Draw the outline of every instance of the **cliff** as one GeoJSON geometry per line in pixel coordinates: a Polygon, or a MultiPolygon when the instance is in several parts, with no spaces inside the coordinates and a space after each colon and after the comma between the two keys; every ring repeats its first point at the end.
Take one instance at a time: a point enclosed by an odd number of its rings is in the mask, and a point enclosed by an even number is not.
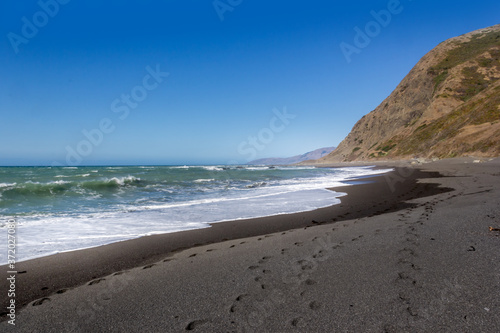
{"type": "Polygon", "coordinates": [[[333,152],[317,161],[321,163],[384,159],[425,158],[444,158],[464,156],[500,156],[500,24],[447,40],[436,47],[423,57],[394,90],[375,110],[366,115],[356,123],[352,130],[333,152]]]}

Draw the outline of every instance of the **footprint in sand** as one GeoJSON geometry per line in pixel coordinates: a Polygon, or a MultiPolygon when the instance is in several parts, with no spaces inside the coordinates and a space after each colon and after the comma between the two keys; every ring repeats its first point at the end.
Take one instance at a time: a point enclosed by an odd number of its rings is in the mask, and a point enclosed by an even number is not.
{"type": "Polygon", "coordinates": [[[243,300],[245,298],[250,296],[247,294],[242,294],[240,295],[236,298],[236,302],[237,300],[238,302],[243,300]]]}
{"type": "Polygon", "coordinates": [[[311,279],[307,279],[304,283],[309,286],[317,284],[317,282],[311,279]]]}
{"type": "Polygon", "coordinates": [[[316,301],[312,301],[309,305],[309,308],[312,310],[317,310],[321,308],[321,304],[320,303],[316,301]]]}
{"type": "Polygon", "coordinates": [[[196,320],[191,322],[187,325],[185,329],[186,331],[190,331],[195,329],[199,327],[208,322],[208,320],[204,319],[200,320],[196,320]]]}
{"type": "Polygon", "coordinates": [[[242,301],[246,298],[251,296],[247,295],[249,294],[242,294],[235,298],[235,303],[233,303],[229,310],[232,313],[236,312],[239,306],[238,303],[242,301]]]}
{"type": "Polygon", "coordinates": [[[298,317],[293,319],[292,318],[291,325],[294,327],[304,328],[305,326],[305,322],[303,318],[302,317],[298,317]]]}
{"type": "Polygon", "coordinates": [[[97,284],[103,281],[105,281],[105,279],[103,278],[101,279],[97,279],[89,282],[88,284],[89,286],[97,284]]]}
{"type": "Polygon", "coordinates": [[[301,270],[305,271],[308,270],[313,270],[314,268],[314,264],[311,262],[307,260],[301,260],[297,262],[301,267],[301,270]]]}
{"type": "Polygon", "coordinates": [[[412,256],[416,256],[415,251],[413,249],[409,248],[405,248],[401,250],[399,250],[400,253],[404,253],[409,255],[412,256]]]}
{"type": "Polygon", "coordinates": [[[313,255],[314,260],[315,259],[319,258],[323,258],[325,255],[323,250],[320,250],[319,252],[313,255]]]}
{"type": "Polygon", "coordinates": [[[41,305],[46,302],[51,301],[51,299],[49,298],[43,298],[38,300],[34,302],[33,302],[32,306],[37,306],[41,305]]]}

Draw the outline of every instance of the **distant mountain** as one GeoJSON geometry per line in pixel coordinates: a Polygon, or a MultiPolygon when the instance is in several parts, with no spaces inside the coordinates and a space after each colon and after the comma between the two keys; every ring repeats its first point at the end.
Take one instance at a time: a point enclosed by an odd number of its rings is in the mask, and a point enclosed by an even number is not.
{"type": "Polygon", "coordinates": [[[255,165],[284,165],[293,164],[309,160],[315,160],[325,156],[332,152],[336,147],[327,147],[325,148],[321,148],[304,154],[291,157],[287,158],[265,158],[252,161],[248,162],[248,164],[255,165]]]}
{"type": "Polygon", "coordinates": [[[360,119],[349,134],[332,153],[315,162],[323,163],[385,159],[426,158],[447,158],[473,155],[477,156],[492,157],[500,155],[500,24],[447,40],[438,45],[421,59],[396,88],[376,109],[360,119]]]}

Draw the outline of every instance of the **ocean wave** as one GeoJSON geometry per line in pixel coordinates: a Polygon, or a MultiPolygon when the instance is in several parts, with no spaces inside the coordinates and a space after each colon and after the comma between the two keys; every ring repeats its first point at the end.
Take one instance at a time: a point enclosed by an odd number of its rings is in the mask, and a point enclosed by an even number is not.
{"type": "Polygon", "coordinates": [[[23,184],[17,184],[14,186],[6,188],[3,192],[5,194],[24,195],[22,196],[33,195],[41,196],[48,195],[54,195],[62,193],[66,191],[71,188],[71,182],[61,180],[45,183],[33,182],[29,181],[23,184]]]}
{"type": "Polygon", "coordinates": [[[198,179],[194,180],[195,183],[199,183],[210,182],[215,181],[215,179],[198,179]]]}
{"type": "Polygon", "coordinates": [[[275,169],[280,170],[314,170],[318,168],[314,167],[306,167],[288,166],[276,166],[275,169]]]}
{"type": "Polygon", "coordinates": [[[81,187],[94,190],[109,189],[119,188],[121,187],[138,185],[141,184],[141,179],[130,175],[125,177],[121,177],[105,178],[101,180],[89,181],[84,182],[79,184],[81,187]]]}
{"type": "Polygon", "coordinates": [[[93,180],[81,182],[63,180],[61,179],[44,183],[29,181],[21,184],[15,183],[0,183],[0,193],[3,197],[13,199],[18,196],[26,197],[31,196],[39,197],[64,195],[68,194],[73,195],[79,195],[85,198],[89,195],[94,198],[100,197],[99,191],[103,191],[116,189],[129,186],[142,186],[141,179],[130,175],[123,177],[106,178],[99,180],[93,180]]]}
{"type": "Polygon", "coordinates": [[[255,188],[267,186],[269,184],[266,182],[257,182],[255,183],[254,183],[250,185],[246,185],[246,188],[255,188]]]}
{"type": "Polygon", "coordinates": [[[202,169],[209,171],[221,171],[229,169],[228,167],[212,166],[201,166],[202,169]]]}
{"type": "Polygon", "coordinates": [[[192,166],[188,166],[184,165],[185,166],[172,166],[169,168],[174,169],[190,169],[191,167],[192,166]]]}
{"type": "Polygon", "coordinates": [[[271,167],[267,166],[254,166],[252,167],[247,167],[243,168],[246,170],[253,171],[259,171],[272,169],[271,167]]]}

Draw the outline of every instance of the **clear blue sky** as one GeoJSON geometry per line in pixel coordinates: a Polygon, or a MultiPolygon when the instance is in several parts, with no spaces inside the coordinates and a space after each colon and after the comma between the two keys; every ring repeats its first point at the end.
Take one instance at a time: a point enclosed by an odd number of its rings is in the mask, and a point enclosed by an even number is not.
{"type": "Polygon", "coordinates": [[[292,156],[322,147],[337,145],[349,132],[356,121],[383,101],[422,56],[443,40],[474,30],[500,23],[500,1],[434,1],[422,0],[348,1],[179,0],[113,1],[78,0],[2,1],[0,13],[0,165],[185,164],[245,162],[252,158],[292,156]],[[369,41],[356,37],[356,28],[369,33],[369,41]],[[347,57],[340,44],[352,46],[347,57]],[[372,11],[381,14],[377,24],[372,11]]]}

